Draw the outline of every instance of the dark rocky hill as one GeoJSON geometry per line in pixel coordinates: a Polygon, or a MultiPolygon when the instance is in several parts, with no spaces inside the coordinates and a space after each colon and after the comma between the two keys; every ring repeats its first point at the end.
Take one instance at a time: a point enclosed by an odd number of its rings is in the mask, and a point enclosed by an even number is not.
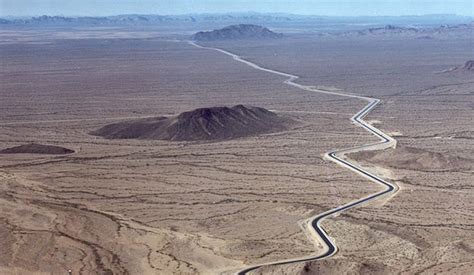
{"type": "Polygon", "coordinates": [[[182,141],[215,140],[227,140],[235,138],[250,136],[284,130],[293,122],[291,119],[282,117],[263,108],[239,105],[232,107],[222,107],[202,108],[187,112],[181,113],[180,115],[172,117],[162,117],[142,119],[111,124],[103,127],[91,133],[109,139],[148,139],[182,141]]]}
{"type": "Polygon", "coordinates": [[[468,60],[464,65],[462,68],[463,70],[470,71],[474,71],[474,60],[468,60]]]}
{"type": "Polygon", "coordinates": [[[45,145],[32,143],[30,144],[22,145],[5,149],[1,150],[0,149],[0,154],[18,154],[22,153],[29,154],[67,154],[74,153],[74,150],[69,149],[62,147],[57,146],[45,145]]]}
{"type": "Polygon", "coordinates": [[[418,29],[414,28],[409,28],[391,25],[386,25],[386,26],[378,28],[371,28],[366,31],[369,33],[374,34],[378,34],[397,33],[415,33],[419,31],[418,29]]]}
{"type": "Polygon", "coordinates": [[[224,40],[247,39],[271,39],[278,38],[282,37],[282,34],[272,32],[267,28],[261,26],[249,24],[241,24],[237,25],[233,25],[225,27],[221,29],[211,31],[199,32],[193,35],[191,39],[198,41],[207,41],[224,40]]]}
{"type": "Polygon", "coordinates": [[[392,25],[386,25],[382,27],[370,28],[362,30],[345,32],[344,32],[339,35],[348,36],[356,36],[377,35],[384,35],[405,34],[415,34],[419,32],[419,30],[415,28],[409,28],[392,25]]]}

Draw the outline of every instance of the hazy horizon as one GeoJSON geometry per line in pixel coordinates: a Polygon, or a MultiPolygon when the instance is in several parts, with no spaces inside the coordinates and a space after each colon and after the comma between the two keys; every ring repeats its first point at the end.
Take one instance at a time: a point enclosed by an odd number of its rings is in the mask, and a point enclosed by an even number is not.
{"type": "Polygon", "coordinates": [[[59,16],[106,16],[126,14],[148,14],[171,15],[241,13],[282,13],[298,15],[333,16],[402,16],[443,15],[474,16],[474,4],[469,0],[457,0],[453,1],[439,0],[393,0],[389,1],[375,0],[357,0],[351,1],[343,0],[327,1],[329,0],[315,1],[306,0],[295,2],[291,2],[279,0],[255,1],[245,0],[204,0],[200,1],[188,0],[162,1],[164,0],[122,1],[104,0],[98,3],[92,0],[71,0],[66,2],[58,0],[0,0],[0,16],[38,16],[42,15],[59,16]]]}
{"type": "Polygon", "coordinates": [[[112,16],[133,15],[156,16],[181,16],[216,15],[226,15],[251,14],[283,16],[295,16],[334,17],[349,17],[347,18],[355,17],[353,18],[362,17],[415,17],[442,16],[463,17],[474,18],[474,15],[465,15],[450,13],[439,13],[417,14],[389,15],[335,15],[313,14],[284,13],[282,12],[267,12],[243,11],[241,12],[212,12],[190,13],[174,14],[152,13],[121,13],[105,15],[101,15],[61,14],[38,14],[20,15],[8,14],[4,15],[0,15],[0,17],[9,18],[24,18],[45,16],[49,16],[54,17],[54,16],[71,17],[107,17],[112,16]]]}

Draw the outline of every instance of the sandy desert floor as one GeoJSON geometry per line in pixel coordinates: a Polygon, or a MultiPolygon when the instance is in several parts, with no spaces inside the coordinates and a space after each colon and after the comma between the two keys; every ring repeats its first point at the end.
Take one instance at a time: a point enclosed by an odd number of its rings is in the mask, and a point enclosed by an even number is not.
{"type": "MultiPolygon", "coordinates": [[[[0,155],[0,274],[65,274],[69,268],[73,274],[210,274],[238,269],[242,266],[309,254],[323,249],[306,238],[299,223],[310,216],[377,191],[379,187],[324,159],[323,154],[329,150],[364,144],[377,140],[348,120],[365,105],[361,101],[301,91],[282,84],[283,78],[255,70],[219,53],[196,48],[186,44],[135,34],[128,38],[118,39],[62,39],[45,37],[0,44],[0,148],[32,142],[63,146],[77,151],[71,155],[0,155]],[[301,125],[289,131],[214,143],[128,140],[107,140],[89,135],[90,131],[109,123],[133,118],[177,114],[194,108],[248,103],[299,119],[301,125]]],[[[263,269],[257,272],[288,273],[340,273],[349,271],[363,273],[467,273],[473,269],[474,229],[472,180],[473,126],[472,75],[467,73],[437,74],[433,73],[462,63],[472,55],[472,41],[357,41],[297,37],[271,44],[215,44],[265,66],[300,75],[302,83],[382,98],[383,104],[368,117],[382,129],[397,136],[400,145],[414,147],[427,152],[440,152],[462,162],[462,168],[436,169],[446,164],[445,158],[413,170],[412,163],[375,162],[353,155],[361,164],[396,182],[402,188],[395,197],[352,210],[325,222],[324,226],[340,248],[337,255],[328,260],[263,269]],[[452,53],[441,55],[448,48],[452,53]]]]}
{"type": "Polygon", "coordinates": [[[442,67],[449,68],[470,58],[472,40],[437,40],[429,43],[399,39],[372,41],[340,39],[339,41],[289,41],[287,51],[284,45],[265,45],[265,51],[254,45],[236,46],[217,43],[219,47],[241,54],[254,61],[270,67],[298,73],[304,76],[301,82],[335,86],[349,92],[377,97],[383,100],[382,105],[369,115],[368,120],[397,138],[400,149],[383,154],[376,162],[364,159],[364,154],[354,156],[361,165],[397,183],[401,189],[395,198],[348,211],[325,225],[341,249],[337,255],[327,260],[297,265],[266,269],[261,272],[344,273],[447,273],[468,274],[473,270],[474,224],[472,213],[474,208],[472,190],[474,161],[472,155],[474,151],[472,118],[474,114],[472,72],[439,73],[442,67]],[[292,57],[290,62],[284,62],[278,57],[288,52],[292,57]],[[407,154],[405,147],[417,148],[416,154],[407,154]],[[351,54],[350,48],[357,44],[356,55],[351,54]],[[307,58],[298,58],[296,52],[305,53],[307,58]],[[333,63],[337,51],[343,53],[333,63]],[[442,49],[450,51],[441,54],[442,49]],[[337,74],[329,74],[326,69],[337,74]],[[313,66],[314,70],[306,69],[313,66]]]}

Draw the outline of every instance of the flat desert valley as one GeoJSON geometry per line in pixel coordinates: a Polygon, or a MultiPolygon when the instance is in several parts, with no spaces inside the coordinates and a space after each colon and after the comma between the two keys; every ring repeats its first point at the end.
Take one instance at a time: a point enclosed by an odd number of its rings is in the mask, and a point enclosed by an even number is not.
{"type": "MultiPolygon", "coordinates": [[[[324,154],[335,149],[350,148],[378,142],[377,138],[349,120],[368,103],[360,99],[307,91],[284,83],[287,77],[255,69],[219,51],[197,47],[186,41],[198,28],[108,28],[56,29],[1,27],[0,34],[0,150],[33,143],[67,148],[64,154],[0,153],[0,274],[231,274],[249,266],[325,253],[326,246],[306,234],[304,221],[318,214],[380,191],[383,187],[327,159],[324,154]],[[292,126],[278,131],[217,141],[209,140],[113,139],[90,134],[109,124],[160,117],[172,117],[199,108],[237,105],[258,106],[293,121],[292,126]]],[[[472,274],[474,267],[474,71],[463,65],[474,58],[472,28],[465,33],[447,32],[431,37],[401,34],[359,35],[319,35],[299,29],[286,29],[280,26],[277,30],[285,35],[277,39],[197,42],[200,46],[222,49],[263,67],[299,76],[295,82],[326,91],[377,98],[382,101],[364,120],[397,140],[396,148],[347,154],[344,158],[396,185],[397,191],[325,219],[321,225],[337,246],[337,253],[327,259],[263,267],[253,270],[252,274],[472,274]]]]}

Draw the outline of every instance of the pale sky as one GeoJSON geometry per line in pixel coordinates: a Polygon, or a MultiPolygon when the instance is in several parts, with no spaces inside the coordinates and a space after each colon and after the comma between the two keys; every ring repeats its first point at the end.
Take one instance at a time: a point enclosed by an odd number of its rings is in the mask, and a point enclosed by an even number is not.
{"type": "Polygon", "coordinates": [[[96,16],[126,14],[164,14],[212,13],[241,12],[253,11],[258,12],[279,12],[299,14],[352,16],[365,15],[412,15],[435,14],[453,14],[474,16],[474,0],[311,0],[199,0],[69,0],[0,0],[0,17],[9,15],[18,16],[55,15],[76,16],[96,16]]]}

